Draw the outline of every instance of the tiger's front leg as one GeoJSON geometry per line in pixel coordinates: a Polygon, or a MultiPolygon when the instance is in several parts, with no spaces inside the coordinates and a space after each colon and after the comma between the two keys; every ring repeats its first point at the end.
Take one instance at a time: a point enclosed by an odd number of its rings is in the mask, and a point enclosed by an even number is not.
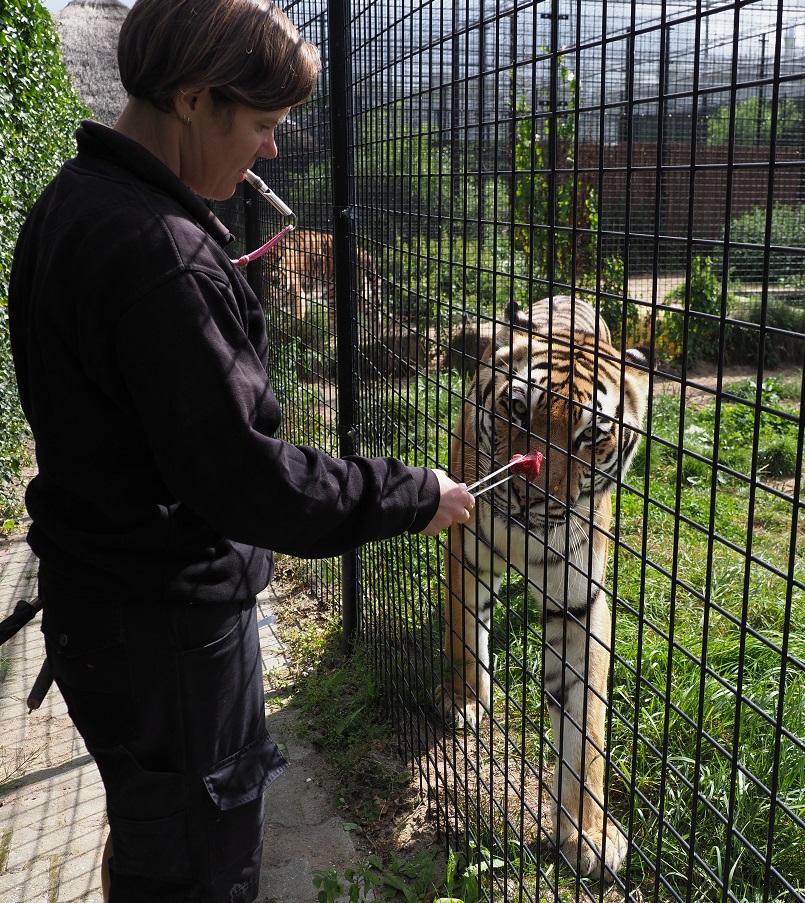
{"type": "Polygon", "coordinates": [[[549,613],[546,635],[545,662],[545,680],[555,743],[559,756],[553,779],[554,829],[557,845],[571,862],[577,863],[580,875],[594,878],[611,878],[619,869],[627,851],[627,838],[611,819],[605,820],[604,804],[605,750],[608,672],[610,657],[611,624],[608,606],[603,592],[599,592],[589,609],[588,622],[554,611],[549,613]]]}
{"type": "Polygon", "coordinates": [[[446,718],[451,718],[458,724],[477,725],[491,709],[490,636],[493,595],[500,583],[500,577],[491,575],[491,555],[483,554],[479,565],[474,534],[471,528],[455,525],[450,530],[446,554],[447,596],[445,606],[446,631],[445,640],[446,662],[442,698],[443,710],[446,718]]]}

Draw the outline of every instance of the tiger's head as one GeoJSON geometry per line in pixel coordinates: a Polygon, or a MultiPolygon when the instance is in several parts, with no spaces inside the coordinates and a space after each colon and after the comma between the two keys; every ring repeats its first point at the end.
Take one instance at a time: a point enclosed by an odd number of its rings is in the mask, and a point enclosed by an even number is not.
{"type": "Polygon", "coordinates": [[[477,457],[464,452],[464,477],[469,482],[506,464],[513,455],[538,450],[545,456],[539,475],[533,483],[518,475],[489,493],[497,516],[505,515],[511,523],[541,531],[564,524],[572,514],[587,521],[593,509],[600,526],[608,527],[609,504],[601,505],[616,481],[627,472],[639,445],[647,404],[650,351],[645,345],[620,351],[612,346],[608,327],[588,303],[562,296],[537,302],[528,314],[511,305],[507,312],[508,323],[499,330],[480,362],[477,378],[467,397],[471,406],[464,412],[475,428],[477,457]]]}

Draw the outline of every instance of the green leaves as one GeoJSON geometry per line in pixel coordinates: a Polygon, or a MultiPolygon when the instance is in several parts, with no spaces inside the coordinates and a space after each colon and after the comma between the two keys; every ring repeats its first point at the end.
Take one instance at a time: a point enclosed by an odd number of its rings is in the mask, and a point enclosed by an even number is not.
{"type": "Polygon", "coordinates": [[[61,164],[74,150],[74,132],[80,120],[88,111],[77,96],[64,64],[52,19],[38,0],[8,0],[0,9],[0,91],[0,134],[2,138],[3,164],[0,168],[0,216],[13,231],[2,235],[2,255],[0,259],[0,278],[5,289],[13,239],[27,210],[61,164]]]}
{"type": "Polygon", "coordinates": [[[0,516],[4,531],[14,523],[22,508],[17,481],[26,459],[27,428],[19,405],[10,349],[6,311],[10,268],[16,238],[25,216],[36,198],[64,160],[74,152],[74,132],[81,118],[89,113],[75,92],[60,53],[58,40],[51,17],[38,0],[6,0],[0,7],[0,137],[0,516]]]}
{"type": "MultiPolygon", "coordinates": [[[[316,872],[313,880],[319,903],[335,903],[346,894],[351,903],[367,903],[371,900],[404,901],[408,903],[477,903],[481,898],[480,877],[494,869],[504,869],[508,866],[504,859],[492,856],[488,850],[471,842],[469,860],[465,854],[450,849],[443,883],[436,884],[435,849],[424,849],[406,860],[393,851],[387,863],[376,854],[370,854],[361,864],[344,869],[342,881],[335,868],[316,872]]],[[[520,862],[515,858],[510,864],[516,868],[520,862]]]]}
{"type": "Polygon", "coordinates": [[[365,861],[356,866],[345,869],[342,882],[334,868],[315,873],[314,884],[317,889],[319,903],[334,903],[346,893],[351,903],[363,903],[370,900],[389,900],[404,899],[406,903],[417,903],[431,898],[435,889],[434,881],[435,871],[435,850],[423,850],[406,861],[393,852],[387,865],[377,854],[370,854],[365,861]]]}
{"type": "Polygon", "coordinates": [[[781,97],[774,103],[770,97],[765,99],[759,96],[747,97],[736,105],[733,112],[732,104],[725,104],[720,107],[708,119],[708,145],[728,144],[731,140],[736,145],[765,146],[770,143],[772,136],[772,116],[776,113],[776,132],[775,137],[778,143],[791,146],[800,146],[803,138],[803,116],[796,101],[791,98],[781,97]],[[731,136],[731,128],[734,121],[734,136],[731,136]]]}
{"type": "Polygon", "coordinates": [[[513,202],[515,248],[527,254],[536,275],[554,282],[578,284],[588,272],[595,270],[598,217],[596,191],[576,169],[574,161],[578,88],[576,78],[560,54],[554,62],[559,90],[564,99],[557,110],[547,113],[533,112],[524,96],[516,97],[517,120],[514,153],[515,172],[513,202]]]}

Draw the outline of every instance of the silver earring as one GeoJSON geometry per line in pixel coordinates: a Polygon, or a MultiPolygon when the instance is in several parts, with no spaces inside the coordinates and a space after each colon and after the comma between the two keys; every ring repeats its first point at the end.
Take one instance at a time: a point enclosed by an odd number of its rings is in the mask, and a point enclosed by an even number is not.
{"type": "Polygon", "coordinates": [[[182,118],[182,120],[184,124],[189,126],[191,122],[189,115],[185,114],[184,114],[182,118]]]}

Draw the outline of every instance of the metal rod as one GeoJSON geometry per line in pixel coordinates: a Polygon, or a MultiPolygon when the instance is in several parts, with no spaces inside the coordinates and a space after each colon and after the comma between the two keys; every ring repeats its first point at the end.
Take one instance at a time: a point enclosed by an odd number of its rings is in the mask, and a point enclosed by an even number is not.
{"type": "MultiPolygon", "coordinates": [[[[482,494],[506,482],[512,478],[513,474],[509,474],[504,478],[481,489],[476,492],[471,493],[476,498],[482,494]]],[[[471,491],[470,487],[467,488],[471,491]]]]}
{"type": "Polygon", "coordinates": [[[515,462],[513,459],[509,463],[486,475],[467,487],[468,491],[471,491],[488,480],[493,478],[504,471],[512,467],[515,462]]]}
{"type": "Polygon", "coordinates": [[[42,609],[42,604],[37,596],[30,603],[26,600],[21,600],[16,603],[13,613],[3,620],[0,624],[0,645],[5,642],[13,636],[32,619],[42,609]]]}

